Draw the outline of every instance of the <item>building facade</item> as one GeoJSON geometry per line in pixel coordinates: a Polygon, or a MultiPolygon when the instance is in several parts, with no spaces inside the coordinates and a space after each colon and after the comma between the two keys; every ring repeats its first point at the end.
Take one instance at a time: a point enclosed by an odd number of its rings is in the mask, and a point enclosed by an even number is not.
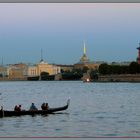
{"type": "Polygon", "coordinates": [[[74,66],[72,65],[56,65],[61,68],[60,69],[61,73],[65,71],[70,71],[71,72],[73,70],[74,66]]]}
{"type": "Polygon", "coordinates": [[[4,80],[8,79],[8,71],[7,66],[5,66],[1,65],[0,68],[0,80],[4,80]]]}
{"type": "Polygon", "coordinates": [[[39,61],[41,62],[37,64],[37,67],[38,75],[41,75],[42,72],[46,72],[50,74],[48,75],[55,75],[59,73],[60,73],[60,67],[59,67],[55,65],[48,64],[48,63],[42,60],[43,61],[39,61]]]}
{"type": "Polygon", "coordinates": [[[31,76],[29,77],[40,76],[38,75],[37,66],[35,65],[28,65],[28,77],[31,76]]]}
{"type": "Polygon", "coordinates": [[[32,65],[28,66],[28,77],[35,76],[40,76],[42,72],[45,72],[49,74],[50,75],[55,75],[61,72],[60,69],[60,67],[55,65],[49,64],[46,62],[42,60],[37,64],[35,65],[30,66],[32,65]]]}
{"type": "Polygon", "coordinates": [[[28,66],[26,64],[21,63],[17,64],[9,65],[7,69],[8,79],[11,80],[26,80],[27,78],[27,74],[28,66]]]}

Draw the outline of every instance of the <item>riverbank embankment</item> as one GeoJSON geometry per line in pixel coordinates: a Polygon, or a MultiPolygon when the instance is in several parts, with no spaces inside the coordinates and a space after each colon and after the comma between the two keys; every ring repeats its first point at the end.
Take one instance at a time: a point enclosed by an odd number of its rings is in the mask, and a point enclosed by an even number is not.
{"type": "Polygon", "coordinates": [[[140,74],[122,74],[118,75],[119,74],[115,75],[99,75],[98,80],[100,82],[140,82],[140,74]]]}

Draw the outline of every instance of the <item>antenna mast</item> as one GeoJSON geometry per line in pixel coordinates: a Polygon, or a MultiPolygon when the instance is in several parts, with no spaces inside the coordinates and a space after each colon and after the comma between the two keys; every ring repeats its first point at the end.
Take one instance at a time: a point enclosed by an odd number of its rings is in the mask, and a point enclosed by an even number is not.
{"type": "Polygon", "coordinates": [[[41,47],[41,61],[43,61],[43,52],[41,47]]]}
{"type": "Polygon", "coordinates": [[[1,65],[3,66],[3,56],[2,59],[1,65]]]}

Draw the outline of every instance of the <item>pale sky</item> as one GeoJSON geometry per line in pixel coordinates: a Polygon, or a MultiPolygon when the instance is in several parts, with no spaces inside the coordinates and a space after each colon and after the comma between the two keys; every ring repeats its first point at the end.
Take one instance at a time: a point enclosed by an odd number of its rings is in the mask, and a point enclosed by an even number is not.
{"type": "Polygon", "coordinates": [[[109,62],[116,61],[135,61],[137,56],[137,52],[136,48],[138,47],[140,40],[140,3],[6,3],[0,3],[0,65],[3,57],[4,64],[23,62],[27,62],[36,63],[40,60],[41,52],[41,48],[43,51],[43,57],[48,63],[65,64],[73,64],[78,62],[83,53],[83,42],[85,39],[87,50],[87,55],[91,61],[105,61],[109,62]]]}

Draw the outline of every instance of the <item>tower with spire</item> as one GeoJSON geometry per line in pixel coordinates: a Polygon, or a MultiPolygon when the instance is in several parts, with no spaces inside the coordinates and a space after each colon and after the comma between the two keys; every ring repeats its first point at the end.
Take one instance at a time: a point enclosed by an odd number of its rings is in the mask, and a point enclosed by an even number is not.
{"type": "Polygon", "coordinates": [[[83,55],[80,60],[80,63],[89,63],[89,60],[86,54],[86,45],[84,40],[84,47],[83,52],[84,50],[83,55]]]}
{"type": "Polygon", "coordinates": [[[74,68],[77,69],[83,69],[87,67],[90,71],[91,68],[93,70],[97,70],[99,66],[99,64],[95,63],[92,61],[91,62],[89,58],[88,60],[86,49],[86,44],[84,40],[83,47],[83,53],[82,57],[81,57],[79,62],[74,64],[74,68]]]}

